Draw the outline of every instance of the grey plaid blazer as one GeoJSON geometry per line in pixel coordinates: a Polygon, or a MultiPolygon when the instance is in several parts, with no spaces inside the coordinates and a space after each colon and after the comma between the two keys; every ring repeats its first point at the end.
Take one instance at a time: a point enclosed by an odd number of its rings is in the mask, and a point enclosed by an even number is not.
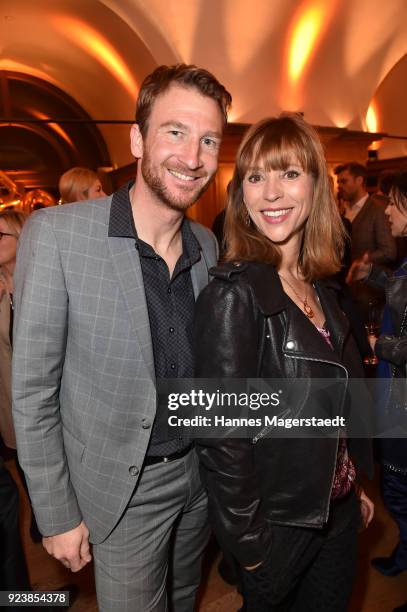
{"type": "MultiPolygon", "coordinates": [[[[52,208],[35,212],[25,225],[20,239],[15,276],[15,315],[13,369],[13,412],[19,458],[27,477],[30,494],[40,530],[45,535],[54,535],[74,528],[83,519],[90,531],[92,542],[99,543],[108,536],[124,511],[137,482],[149,440],[156,407],[154,364],[149,322],[139,258],[133,239],[108,237],[111,197],[52,208]]],[[[208,269],[217,263],[217,244],[212,232],[191,221],[191,226],[201,246],[201,259],[192,267],[191,274],[195,297],[208,282],[208,269]]]]}

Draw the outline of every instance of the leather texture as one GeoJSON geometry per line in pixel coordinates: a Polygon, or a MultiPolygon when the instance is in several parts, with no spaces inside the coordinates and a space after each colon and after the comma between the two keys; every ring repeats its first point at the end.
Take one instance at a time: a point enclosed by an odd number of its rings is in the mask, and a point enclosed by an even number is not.
{"type": "MultiPolygon", "coordinates": [[[[313,325],[284,292],[277,272],[272,265],[252,262],[225,264],[211,271],[215,278],[201,294],[197,302],[195,332],[196,376],[202,378],[332,378],[342,383],[336,402],[330,409],[338,414],[344,411],[348,377],[364,378],[363,367],[345,315],[338,306],[337,293],[340,288],[335,281],[321,281],[315,283],[334,347],[333,351],[313,325]]],[[[204,483],[208,490],[211,516],[216,534],[222,546],[228,550],[244,565],[254,564],[265,557],[270,538],[270,524],[275,524],[321,528],[328,519],[332,483],[335,471],[338,440],[334,438],[271,439],[264,435],[255,445],[251,439],[201,439],[198,447],[204,483]]],[[[372,463],[369,440],[349,439],[348,447],[356,466],[371,475],[372,463]]],[[[326,409],[326,406],[307,406],[308,396],[297,399],[309,409],[326,409]]],[[[361,410],[369,411],[369,398],[366,394],[361,401],[361,410]]],[[[295,414],[298,406],[291,406],[295,414]]]]}

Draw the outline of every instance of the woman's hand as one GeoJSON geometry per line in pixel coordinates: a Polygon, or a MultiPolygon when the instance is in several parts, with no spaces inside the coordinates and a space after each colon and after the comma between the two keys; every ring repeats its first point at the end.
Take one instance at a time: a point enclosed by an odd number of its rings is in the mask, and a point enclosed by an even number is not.
{"type": "Polygon", "coordinates": [[[363,524],[364,528],[367,528],[373,518],[374,514],[374,504],[371,499],[367,496],[361,487],[358,492],[360,502],[361,506],[361,512],[363,524]]]}
{"type": "Polygon", "coordinates": [[[364,280],[369,274],[371,270],[372,265],[369,261],[369,256],[367,252],[361,258],[354,261],[351,266],[346,279],[347,284],[360,280],[364,280]]]}

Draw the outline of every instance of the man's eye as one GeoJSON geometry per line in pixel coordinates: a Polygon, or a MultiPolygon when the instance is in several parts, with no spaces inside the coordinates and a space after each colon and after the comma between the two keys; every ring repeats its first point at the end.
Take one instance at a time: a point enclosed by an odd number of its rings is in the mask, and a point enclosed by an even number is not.
{"type": "Polygon", "coordinates": [[[182,134],[180,130],[170,130],[170,132],[169,132],[172,136],[177,137],[182,134]]]}
{"type": "Polygon", "coordinates": [[[204,137],[202,140],[203,144],[206,146],[213,148],[218,148],[219,144],[217,140],[208,137],[204,137]]]}

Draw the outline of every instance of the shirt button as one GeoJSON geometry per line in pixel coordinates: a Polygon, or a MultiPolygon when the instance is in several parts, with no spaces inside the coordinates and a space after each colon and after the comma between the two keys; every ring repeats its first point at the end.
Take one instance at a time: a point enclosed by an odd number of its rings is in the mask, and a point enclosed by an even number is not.
{"type": "Polygon", "coordinates": [[[176,366],[174,363],[171,363],[170,368],[173,370],[175,370],[176,366]]]}
{"type": "Polygon", "coordinates": [[[143,418],[142,421],[142,428],[145,429],[149,429],[151,427],[151,423],[149,419],[143,418]]]}
{"type": "Polygon", "coordinates": [[[170,287],[168,287],[167,292],[168,294],[172,294],[170,293],[172,292],[170,287]]]}
{"type": "Polygon", "coordinates": [[[174,327],[169,327],[169,331],[171,334],[174,333],[175,330],[174,327]]]}
{"type": "Polygon", "coordinates": [[[139,474],[139,470],[137,466],[130,466],[129,469],[129,474],[132,476],[137,476],[139,474]]]}
{"type": "Polygon", "coordinates": [[[286,348],[289,349],[293,349],[294,347],[294,342],[292,341],[288,341],[286,344],[286,348]]]}

